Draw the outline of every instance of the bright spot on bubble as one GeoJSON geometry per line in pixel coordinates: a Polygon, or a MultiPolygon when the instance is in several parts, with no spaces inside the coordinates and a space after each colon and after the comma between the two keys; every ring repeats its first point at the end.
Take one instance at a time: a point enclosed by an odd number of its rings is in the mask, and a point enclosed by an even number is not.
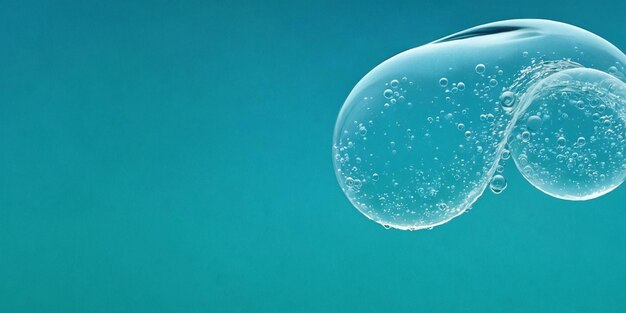
{"type": "Polygon", "coordinates": [[[362,78],[349,95],[338,116],[333,139],[333,161],[339,185],[355,208],[371,219],[387,228],[410,230],[427,229],[446,223],[469,209],[487,189],[497,194],[507,189],[507,182],[501,174],[509,158],[529,182],[543,192],[563,199],[582,200],[599,196],[615,188],[624,181],[626,170],[624,155],[626,106],[623,80],[626,55],[598,36],[570,25],[542,20],[511,20],[475,27],[399,54],[382,63],[362,78]],[[456,51],[468,51],[472,53],[452,53],[456,51]]]}

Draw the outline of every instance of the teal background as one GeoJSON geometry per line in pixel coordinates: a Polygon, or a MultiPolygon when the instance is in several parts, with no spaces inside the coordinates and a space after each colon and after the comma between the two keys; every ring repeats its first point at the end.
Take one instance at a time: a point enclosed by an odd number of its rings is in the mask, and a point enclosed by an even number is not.
{"type": "Polygon", "coordinates": [[[96,1],[0,1],[0,312],[616,312],[626,311],[626,187],[589,202],[568,202],[549,197],[529,186],[512,167],[505,170],[510,186],[502,195],[485,194],[470,212],[432,231],[406,232],[387,230],[363,217],[343,196],[332,171],[331,146],[335,117],[352,87],[367,71],[394,54],[475,25],[510,18],[539,17],[567,22],[588,29],[626,50],[625,1],[472,1],[312,2],[96,1]]]}

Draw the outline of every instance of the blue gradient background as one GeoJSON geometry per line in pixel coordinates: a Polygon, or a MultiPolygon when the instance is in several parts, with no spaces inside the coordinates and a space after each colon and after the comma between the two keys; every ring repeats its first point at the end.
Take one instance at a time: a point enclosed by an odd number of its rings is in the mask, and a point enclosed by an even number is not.
{"type": "Polygon", "coordinates": [[[532,17],[555,19],[583,27],[626,49],[625,1],[472,1],[312,2],[108,1],[103,2],[43,1],[0,1],[0,312],[551,312],[624,312],[626,305],[626,186],[590,202],[567,202],[546,196],[526,183],[512,167],[505,171],[510,186],[501,196],[486,194],[469,213],[431,231],[405,232],[383,229],[353,209],[336,183],[331,162],[331,140],[336,115],[352,87],[367,71],[392,55],[472,26],[502,19],[532,17]]]}

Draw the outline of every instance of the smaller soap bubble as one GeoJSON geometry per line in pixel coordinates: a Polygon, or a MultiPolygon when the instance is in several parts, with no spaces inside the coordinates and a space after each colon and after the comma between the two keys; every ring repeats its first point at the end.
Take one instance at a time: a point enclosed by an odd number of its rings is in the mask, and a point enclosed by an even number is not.
{"type": "Polygon", "coordinates": [[[367,128],[365,126],[361,125],[359,128],[359,132],[361,136],[365,136],[367,133],[367,128]]]}
{"type": "Polygon", "coordinates": [[[550,75],[526,93],[522,106],[530,117],[522,124],[516,125],[509,143],[513,159],[525,178],[535,187],[552,196],[568,200],[588,200],[604,195],[623,183],[626,176],[626,163],[623,156],[626,145],[626,139],[623,134],[626,129],[626,85],[613,76],[597,70],[585,68],[572,68],[550,75]],[[594,117],[600,105],[604,110],[602,114],[594,117]],[[527,128],[533,131],[533,136],[527,135],[527,128]],[[580,101],[588,105],[580,107],[580,101]],[[610,118],[612,123],[604,123],[610,118]],[[548,118],[540,119],[539,116],[548,118]]]}
{"type": "Polygon", "coordinates": [[[502,150],[501,157],[502,160],[508,160],[510,157],[510,151],[506,148],[502,150]]]}
{"type": "Polygon", "coordinates": [[[485,68],[486,69],[484,64],[477,64],[475,68],[476,73],[481,74],[483,74],[485,72],[485,68]]]}
{"type": "Polygon", "coordinates": [[[526,125],[528,130],[532,131],[536,131],[541,127],[542,121],[540,117],[536,115],[532,115],[527,119],[527,123],[526,125]]]}
{"type": "Polygon", "coordinates": [[[445,77],[441,77],[439,81],[439,85],[442,87],[446,87],[448,84],[448,79],[445,77]]]}
{"type": "Polygon", "coordinates": [[[378,181],[379,179],[379,174],[375,173],[373,173],[372,176],[372,180],[374,181],[378,181]]]}
{"type": "Polygon", "coordinates": [[[500,104],[504,111],[508,113],[512,112],[514,106],[517,99],[515,93],[514,93],[510,91],[506,91],[501,94],[500,99],[500,104]]]}
{"type": "Polygon", "coordinates": [[[504,170],[504,166],[500,164],[496,167],[496,172],[498,173],[502,173],[504,170]]]}
{"type": "Polygon", "coordinates": [[[507,182],[503,175],[497,174],[495,175],[494,175],[490,183],[490,190],[495,194],[499,194],[505,190],[507,186],[507,182]]]}

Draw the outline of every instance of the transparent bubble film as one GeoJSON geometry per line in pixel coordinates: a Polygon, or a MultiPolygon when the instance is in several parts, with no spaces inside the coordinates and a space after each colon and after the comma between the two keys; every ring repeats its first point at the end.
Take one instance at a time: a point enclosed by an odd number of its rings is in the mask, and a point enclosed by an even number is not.
{"type": "Polygon", "coordinates": [[[367,217],[384,226],[406,230],[428,229],[446,222],[468,210],[488,187],[495,195],[504,192],[507,186],[504,165],[514,164],[528,182],[548,195],[567,200],[587,200],[603,195],[618,187],[626,177],[625,145],[626,141],[626,88],[624,72],[626,56],[609,42],[585,30],[566,24],[544,20],[509,20],[475,27],[401,53],[380,64],[359,81],[346,100],[337,118],[333,141],[333,161],[338,182],[351,203],[367,217]]]}

